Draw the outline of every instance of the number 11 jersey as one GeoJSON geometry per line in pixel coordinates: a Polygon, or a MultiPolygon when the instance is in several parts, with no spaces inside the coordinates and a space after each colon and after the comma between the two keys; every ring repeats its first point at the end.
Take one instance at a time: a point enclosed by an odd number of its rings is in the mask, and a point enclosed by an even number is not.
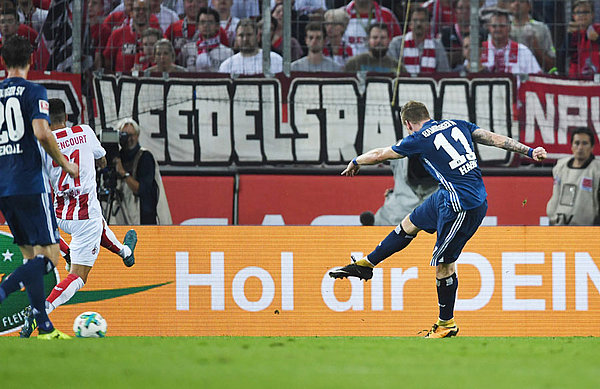
{"type": "Polygon", "coordinates": [[[83,220],[102,217],[101,208],[97,198],[95,160],[103,157],[106,153],[92,129],[86,124],[54,130],[53,132],[60,150],[67,160],[79,165],[79,177],[74,179],[64,172],[48,155],[46,163],[54,193],[54,204],[57,218],[65,220],[83,220]]]}
{"type": "Polygon", "coordinates": [[[444,120],[440,121],[428,120],[420,130],[406,137],[391,148],[396,152],[406,157],[415,155],[419,156],[424,166],[434,178],[440,182],[440,186],[447,204],[456,212],[476,208],[484,202],[487,196],[481,173],[474,150],[471,134],[478,126],[470,122],[459,120],[444,120]]]}

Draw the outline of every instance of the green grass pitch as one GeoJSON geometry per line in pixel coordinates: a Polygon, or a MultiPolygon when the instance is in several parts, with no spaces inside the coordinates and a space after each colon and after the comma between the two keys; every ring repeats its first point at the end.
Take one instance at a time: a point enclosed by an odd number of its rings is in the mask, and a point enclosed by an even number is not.
{"type": "Polygon", "coordinates": [[[195,387],[200,388],[301,388],[305,389],[320,388],[509,388],[597,388],[600,381],[599,338],[476,338],[460,337],[433,341],[419,338],[365,337],[111,337],[103,339],[75,339],[71,341],[40,341],[34,338],[0,337],[0,380],[3,388],[32,387],[143,388],[195,387]]]}

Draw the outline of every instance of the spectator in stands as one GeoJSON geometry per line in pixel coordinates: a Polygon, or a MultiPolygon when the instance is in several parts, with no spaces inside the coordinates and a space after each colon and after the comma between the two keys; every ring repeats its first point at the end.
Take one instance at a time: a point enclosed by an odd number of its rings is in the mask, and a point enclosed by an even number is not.
{"type": "Polygon", "coordinates": [[[222,43],[222,39],[226,39],[223,29],[220,28],[218,12],[211,8],[200,8],[198,15],[198,41],[187,43],[182,49],[180,63],[184,64],[189,71],[206,72],[216,72],[224,61],[233,55],[233,51],[228,47],[222,43]]]}
{"type": "Polygon", "coordinates": [[[523,44],[529,48],[544,71],[549,72],[554,69],[556,60],[556,54],[549,28],[545,23],[533,19],[530,14],[531,6],[531,0],[511,0],[510,4],[510,8],[513,18],[509,38],[519,43],[523,44]]]}
{"type": "Polygon", "coordinates": [[[600,72],[600,24],[593,23],[594,7],[594,2],[587,0],[581,0],[573,2],[572,13],[573,21],[569,24],[568,31],[568,37],[566,43],[567,69],[569,76],[576,76],[596,74],[600,72]]]}
{"type": "Polygon", "coordinates": [[[159,29],[151,28],[147,28],[142,34],[142,49],[136,54],[134,65],[132,70],[142,71],[156,64],[156,61],[154,57],[155,45],[158,41],[162,39],[162,34],[159,29]]]}
{"type": "Polygon", "coordinates": [[[353,0],[344,8],[350,17],[350,19],[344,35],[344,40],[349,43],[352,48],[354,55],[361,54],[368,51],[367,39],[368,35],[367,32],[369,24],[377,24],[384,23],[388,25],[391,38],[402,34],[400,26],[394,14],[389,9],[380,6],[376,1],[370,0],[353,0]]]}
{"type": "Polygon", "coordinates": [[[343,67],[335,62],[330,58],[323,56],[324,39],[324,35],[321,23],[317,22],[311,22],[306,27],[306,45],[308,48],[308,56],[299,59],[291,64],[291,71],[318,72],[338,72],[342,71],[343,67]]]}
{"type": "Polygon", "coordinates": [[[429,0],[422,4],[422,7],[427,8],[431,17],[430,22],[431,36],[437,38],[442,29],[451,27],[455,24],[456,20],[455,10],[451,0],[429,0]]]}
{"type": "Polygon", "coordinates": [[[146,69],[145,73],[148,74],[157,72],[162,73],[170,73],[187,72],[186,68],[175,64],[175,50],[170,40],[166,39],[162,39],[154,44],[154,60],[156,64],[146,69]]]}
{"type": "Polygon", "coordinates": [[[594,132],[586,127],[578,127],[571,134],[571,147],[573,155],[559,160],[553,169],[554,184],[552,196],[547,205],[547,213],[550,225],[579,225],[583,226],[600,225],[600,160],[595,159],[593,152],[595,140],[594,132]]]}
{"type": "Polygon", "coordinates": [[[509,39],[510,28],[509,13],[503,10],[498,10],[490,17],[489,30],[490,34],[487,41],[484,40],[481,51],[481,61],[482,65],[487,71],[503,73],[524,74],[540,73],[541,69],[535,57],[527,47],[509,39]]]}
{"type": "Polygon", "coordinates": [[[429,18],[429,11],[425,8],[418,7],[413,9],[410,19],[409,27],[411,31],[407,32],[404,42],[404,50],[401,54],[402,40],[402,36],[394,38],[390,44],[389,54],[388,55],[395,59],[401,60],[407,71],[412,74],[422,74],[438,72],[449,72],[450,68],[448,62],[448,58],[444,47],[440,41],[433,38],[430,33],[429,18]]]}
{"type": "Polygon", "coordinates": [[[125,24],[111,33],[102,57],[103,62],[103,66],[106,70],[118,72],[127,72],[131,71],[135,62],[136,55],[141,49],[138,45],[145,30],[149,28],[150,14],[149,4],[148,0],[135,0],[132,11],[131,23],[125,24]]]}
{"type": "Polygon", "coordinates": [[[170,25],[178,21],[179,17],[177,13],[166,6],[162,5],[162,0],[148,0],[150,5],[150,12],[157,17],[161,29],[164,33],[170,25]]]}
{"type": "MultiPolygon", "coordinates": [[[[126,24],[130,24],[130,20],[135,0],[123,0],[123,2],[118,6],[114,8],[106,18],[103,23],[105,24],[113,31],[118,28],[122,27],[126,24]]],[[[150,15],[150,22],[149,20],[150,27],[154,28],[161,29],[158,19],[155,15],[150,15]]]]}
{"type": "MultiPolygon", "coordinates": [[[[262,7],[262,3],[259,3],[259,0],[233,0],[231,11],[231,15],[239,19],[250,18],[255,18],[260,16],[262,7]]],[[[215,8],[214,1],[210,0],[209,3],[209,7],[215,8]]]]}
{"type": "Polygon", "coordinates": [[[338,64],[344,67],[346,63],[353,55],[352,47],[346,43],[343,39],[344,34],[350,18],[347,12],[343,9],[337,8],[339,9],[331,9],[326,11],[324,16],[327,41],[323,49],[323,54],[331,58],[338,64]]]}
{"type": "Polygon", "coordinates": [[[104,21],[105,25],[109,27],[111,31],[112,31],[122,26],[125,21],[131,17],[134,0],[123,0],[121,4],[113,9],[104,21]]]}
{"type": "MultiPolygon", "coordinates": [[[[460,71],[459,68],[462,68],[464,64],[463,49],[463,39],[470,34],[470,0],[457,0],[454,2],[454,6],[456,13],[456,23],[450,26],[446,26],[442,27],[440,40],[446,50],[448,57],[449,66],[452,71],[460,71]]],[[[480,31],[480,43],[487,34],[482,28],[480,31]]]]}
{"type": "MultiPolygon", "coordinates": [[[[290,18],[291,22],[291,35],[301,44],[303,52],[306,53],[307,49],[304,45],[305,39],[305,26],[311,21],[322,21],[326,7],[323,0],[291,0],[291,14],[290,18]]],[[[274,9],[276,5],[283,4],[283,0],[271,0],[271,9],[274,9]]]]}
{"type": "MultiPolygon", "coordinates": [[[[171,10],[175,11],[180,18],[183,18],[185,14],[184,7],[184,0],[164,0],[162,4],[166,7],[170,8],[171,10]]],[[[200,2],[200,6],[198,7],[208,7],[208,0],[202,0],[200,2]]]]}
{"type": "MultiPolygon", "coordinates": [[[[326,1],[324,0],[292,0],[292,9],[300,14],[309,14],[317,12],[324,12],[327,10],[326,1]]],[[[283,0],[271,0],[271,7],[272,9],[276,6],[274,5],[283,3],[283,0]]]]}
{"type": "Polygon", "coordinates": [[[500,10],[504,10],[510,13],[510,0],[486,1],[480,0],[480,20],[481,26],[487,30],[489,29],[488,25],[490,21],[491,17],[496,11],[500,10]]]}
{"type": "Polygon", "coordinates": [[[93,48],[94,58],[94,66],[96,69],[101,67],[101,56],[112,30],[108,25],[103,23],[105,16],[104,0],[89,0],[88,5],[88,20],[91,38],[91,44],[93,48]]]}
{"type": "Polygon", "coordinates": [[[29,26],[19,23],[19,19],[16,7],[11,1],[2,1],[0,4],[1,5],[0,16],[0,31],[2,42],[15,34],[28,38],[33,48],[37,47],[36,40],[38,35],[36,31],[29,26]]]}
{"type": "MultiPolygon", "coordinates": [[[[239,47],[240,52],[225,60],[219,68],[219,72],[233,74],[259,74],[263,73],[262,51],[258,46],[258,42],[257,37],[258,33],[256,23],[250,19],[245,19],[240,21],[236,33],[236,46],[239,47]]],[[[271,73],[278,73],[282,71],[282,57],[272,51],[270,54],[271,68],[271,73]]]]}
{"type": "Polygon", "coordinates": [[[32,28],[39,34],[41,30],[48,13],[49,11],[38,8],[34,5],[32,0],[18,0],[18,11],[20,23],[28,26],[32,28]]]}
{"type": "Polygon", "coordinates": [[[181,48],[186,44],[194,41],[197,27],[196,24],[201,2],[200,0],[184,0],[184,17],[170,25],[165,32],[164,36],[171,41],[177,55],[179,55],[181,48]]]}
{"type": "MultiPolygon", "coordinates": [[[[462,63],[454,68],[453,71],[459,72],[463,73],[472,72],[470,64],[470,59],[471,39],[470,35],[468,35],[463,37],[462,48],[462,56],[461,54],[462,63]]],[[[473,72],[480,72],[483,68],[480,62],[478,68],[473,72]]]]}
{"type": "Polygon", "coordinates": [[[229,43],[232,44],[235,42],[235,32],[240,19],[236,17],[231,14],[231,9],[233,4],[233,0],[213,0],[213,8],[219,13],[220,23],[221,28],[226,32],[228,39],[229,43]]]}
{"type": "MultiPolygon", "coordinates": [[[[283,4],[279,3],[273,9],[271,13],[272,19],[272,50],[281,55],[283,54],[283,47],[285,43],[283,39],[283,4]]],[[[298,41],[292,36],[290,41],[291,51],[291,60],[294,61],[300,58],[303,54],[302,49],[298,41]]]]}
{"type": "Polygon", "coordinates": [[[348,72],[353,72],[364,71],[371,72],[394,73],[397,69],[397,61],[387,55],[390,40],[389,35],[388,25],[383,22],[378,24],[373,24],[368,27],[368,38],[369,52],[352,57],[345,66],[344,70],[348,72]]]}

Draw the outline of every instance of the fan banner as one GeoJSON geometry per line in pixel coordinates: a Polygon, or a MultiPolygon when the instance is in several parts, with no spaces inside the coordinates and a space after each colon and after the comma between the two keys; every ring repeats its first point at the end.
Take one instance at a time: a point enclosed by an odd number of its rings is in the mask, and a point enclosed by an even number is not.
{"type": "MultiPolygon", "coordinates": [[[[58,329],[70,330],[74,319],[84,311],[99,312],[108,322],[107,336],[205,336],[212,335],[252,336],[416,336],[420,330],[427,329],[437,320],[438,312],[434,268],[429,266],[435,236],[423,232],[404,250],[387,259],[375,269],[373,279],[365,283],[356,279],[334,280],[327,275],[330,270],[350,262],[350,257],[368,254],[391,229],[386,227],[160,227],[136,226],[139,239],[135,252],[136,264],[127,269],[118,256],[102,249],[86,285],[66,304],[56,309],[50,316],[58,329]]],[[[459,288],[455,316],[463,336],[600,336],[600,327],[590,324],[600,322],[600,227],[481,227],[465,248],[458,262],[459,288]]],[[[14,332],[22,321],[21,307],[7,301],[0,306],[0,320],[14,332]]],[[[8,274],[14,247],[4,242],[1,273],[8,274]]],[[[129,227],[112,227],[118,237],[123,237],[129,227]]],[[[25,305],[24,292],[16,292],[14,299],[25,305]]],[[[58,266],[60,278],[65,278],[64,262],[58,266]]]]}
{"type": "MultiPolygon", "coordinates": [[[[301,77],[287,78],[281,75],[271,79],[259,78],[230,78],[220,74],[202,74],[200,78],[156,78],[107,75],[95,76],[94,85],[99,122],[107,139],[111,136],[119,119],[131,116],[141,124],[140,144],[151,150],[161,165],[178,166],[204,166],[321,165],[343,165],[362,152],[378,147],[394,144],[406,134],[400,123],[398,107],[410,100],[420,100],[428,106],[434,118],[448,117],[473,121],[482,127],[507,136],[518,136],[512,130],[513,78],[476,75],[465,78],[394,78],[383,75],[360,78],[350,74],[310,75],[306,73],[301,77]],[[390,104],[394,95],[394,79],[398,81],[397,104],[390,104]]],[[[511,153],[481,145],[476,149],[479,161],[485,164],[505,165],[511,162],[511,153]]]]}
{"type": "MultiPolygon", "coordinates": [[[[590,127],[600,138],[600,97],[598,93],[599,83],[594,81],[570,80],[537,76],[530,76],[528,80],[522,83],[518,93],[522,107],[519,118],[521,125],[520,140],[528,144],[540,145],[546,148],[549,158],[555,159],[572,155],[570,140],[570,131],[577,127],[590,127]]],[[[594,155],[600,155],[600,142],[595,141],[594,155]]]]}

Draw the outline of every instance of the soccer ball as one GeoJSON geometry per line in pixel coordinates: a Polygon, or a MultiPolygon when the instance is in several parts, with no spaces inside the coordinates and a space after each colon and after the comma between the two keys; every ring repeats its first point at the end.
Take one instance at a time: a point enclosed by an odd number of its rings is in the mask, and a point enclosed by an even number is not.
{"type": "Polygon", "coordinates": [[[88,311],[80,314],[75,320],[73,326],[73,330],[76,336],[83,338],[101,338],[105,337],[107,329],[107,322],[99,313],[95,312],[88,311]]]}

